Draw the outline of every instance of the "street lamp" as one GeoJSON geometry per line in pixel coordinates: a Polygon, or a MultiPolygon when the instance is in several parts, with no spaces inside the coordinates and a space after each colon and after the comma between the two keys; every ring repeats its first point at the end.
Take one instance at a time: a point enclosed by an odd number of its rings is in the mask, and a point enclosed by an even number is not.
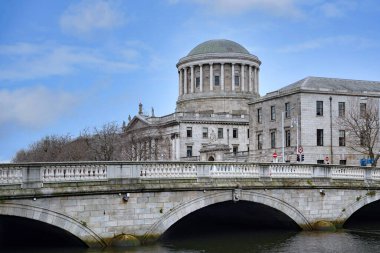
{"type": "MultiPolygon", "coordinates": [[[[284,135],[285,129],[284,122],[285,118],[285,114],[287,111],[290,115],[290,112],[295,108],[293,107],[285,111],[282,111],[281,116],[282,114],[282,127],[281,125],[282,133],[282,161],[284,164],[285,160],[285,133],[284,135]]],[[[298,150],[299,146],[298,141],[298,115],[297,118],[292,119],[292,123],[291,127],[293,127],[293,123],[295,123],[297,128],[297,141],[296,139],[297,147],[297,153],[298,155],[298,150]]]]}
{"type": "Polygon", "coordinates": [[[298,123],[299,121],[298,116],[294,118],[292,118],[291,126],[292,128],[294,123],[296,127],[296,153],[298,156],[299,152],[299,127],[298,123]]]}

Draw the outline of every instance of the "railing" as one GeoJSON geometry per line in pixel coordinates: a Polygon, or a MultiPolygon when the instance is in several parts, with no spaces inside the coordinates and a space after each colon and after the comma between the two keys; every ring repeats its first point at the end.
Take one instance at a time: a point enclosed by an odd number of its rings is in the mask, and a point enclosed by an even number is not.
{"type": "Polygon", "coordinates": [[[353,166],[323,165],[309,164],[256,163],[236,162],[79,162],[77,163],[41,163],[19,164],[0,164],[0,185],[21,185],[25,188],[32,187],[43,187],[47,184],[52,183],[79,182],[87,182],[104,181],[122,179],[126,179],[141,180],[135,182],[142,182],[145,180],[165,179],[166,180],[200,180],[229,178],[230,179],[272,180],[291,179],[311,179],[316,178],[321,179],[355,181],[380,181],[380,168],[365,168],[353,166]]]}
{"type": "Polygon", "coordinates": [[[312,178],[313,176],[313,168],[311,167],[297,166],[295,165],[293,166],[273,165],[269,167],[270,175],[273,178],[312,178]]]}
{"type": "Polygon", "coordinates": [[[259,178],[260,176],[260,169],[258,165],[252,164],[245,165],[243,164],[222,164],[218,165],[212,165],[210,169],[210,177],[221,178],[259,178]]]}
{"type": "Polygon", "coordinates": [[[13,184],[18,184],[22,183],[22,168],[18,167],[8,167],[3,168],[0,168],[0,185],[13,184]]]}
{"type": "Polygon", "coordinates": [[[69,165],[59,166],[55,165],[51,166],[46,166],[42,167],[42,182],[60,182],[67,181],[65,182],[74,181],[94,181],[103,180],[107,179],[107,169],[106,165],[91,165],[88,164],[84,165],[69,165]]]}
{"type": "Polygon", "coordinates": [[[197,171],[196,167],[190,164],[177,164],[173,163],[175,164],[149,164],[143,165],[141,169],[140,176],[143,179],[150,179],[161,178],[165,179],[166,178],[170,179],[183,178],[196,178],[197,176],[197,171]]]}

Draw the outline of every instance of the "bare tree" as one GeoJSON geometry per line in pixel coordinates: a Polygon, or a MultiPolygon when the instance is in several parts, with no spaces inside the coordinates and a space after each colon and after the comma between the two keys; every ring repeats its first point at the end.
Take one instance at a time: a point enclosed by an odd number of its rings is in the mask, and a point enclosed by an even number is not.
{"type": "Polygon", "coordinates": [[[41,140],[37,141],[29,146],[25,151],[24,149],[17,152],[16,156],[14,157],[13,162],[49,162],[62,161],[62,152],[67,144],[71,142],[71,136],[67,134],[63,136],[53,135],[43,137],[41,140]]]}
{"type": "Polygon", "coordinates": [[[358,100],[352,99],[349,104],[350,109],[346,112],[344,116],[338,118],[337,121],[340,126],[343,127],[348,134],[346,145],[353,150],[367,156],[373,160],[372,166],[375,167],[380,156],[379,151],[379,132],[380,128],[379,119],[379,107],[374,98],[368,98],[365,103],[359,103],[358,100]]]}
{"type": "Polygon", "coordinates": [[[105,161],[116,160],[119,149],[121,128],[114,122],[104,124],[101,128],[94,128],[93,134],[90,134],[86,129],[80,136],[86,141],[87,145],[92,153],[93,159],[91,160],[100,160],[105,161]]]}

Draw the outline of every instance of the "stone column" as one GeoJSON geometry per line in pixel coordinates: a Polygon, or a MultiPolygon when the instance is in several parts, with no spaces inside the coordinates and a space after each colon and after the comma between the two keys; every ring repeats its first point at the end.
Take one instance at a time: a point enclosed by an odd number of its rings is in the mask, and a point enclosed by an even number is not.
{"type": "Polygon", "coordinates": [[[255,66],[254,71],[254,87],[256,93],[257,91],[257,69],[255,66]]]}
{"type": "Polygon", "coordinates": [[[252,83],[252,67],[253,66],[249,65],[249,92],[253,93],[252,92],[253,90],[252,83]]]}
{"type": "Polygon", "coordinates": [[[224,63],[221,63],[221,78],[220,76],[221,80],[220,79],[221,82],[221,90],[224,91],[224,63]]]}
{"type": "Polygon", "coordinates": [[[235,78],[234,75],[235,77],[234,70],[235,72],[234,64],[235,63],[232,63],[231,70],[232,85],[232,91],[236,90],[235,89],[235,78]]]}
{"type": "Polygon", "coordinates": [[[176,142],[176,160],[180,160],[180,140],[179,136],[175,138],[176,142]]]}
{"type": "Polygon", "coordinates": [[[257,79],[256,92],[259,93],[259,68],[257,68],[257,79]]]}
{"type": "Polygon", "coordinates": [[[203,71],[202,64],[198,65],[200,66],[200,92],[204,91],[203,90],[203,71]]]}
{"type": "Polygon", "coordinates": [[[191,93],[194,93],[194,67],[192,64],[191,69],[191,82],[190,80],[191,84],[190,85],[191,89],[191,93]]]}
{"type": "Polygon", "coordinates": [[[182,69],[179,69],[179,94],[180,96],[183,95],[183,80],[182,69]]]}
{"type": "Polygon", "coordinates": [[[184,71],[184,94],[187,94],[187,69],[185,66],[184,71]]]}
{"type": "Polygon", "coordinates": [[[213,63],[208,64],[210,65],[210,79],[209,77],[210,83],[210,91],[214,90],[213,89],[214,84],[213,71],[213,63]]]}
{"type": "Polygon", "coordinates": [[[245,70],[244,72],[245,65],[243,64],[241,64],[241,82],[240,80],[241,86],[241,91],[244,91],[245,89],[244,84],[246,83],[244,82],[245,76],[245,72],[244,74],[245,70]]]}

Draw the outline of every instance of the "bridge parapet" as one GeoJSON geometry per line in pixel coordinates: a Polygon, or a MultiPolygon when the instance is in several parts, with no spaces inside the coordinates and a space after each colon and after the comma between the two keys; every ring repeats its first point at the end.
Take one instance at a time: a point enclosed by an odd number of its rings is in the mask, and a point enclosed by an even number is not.
{"type": "Polygon", "coordinates": [[[0,185],[21,185],[22,188],[34,188],[43,187],[44,183],[90,182],[114,180],[115,179],[133,179],[142,181],[147,180],[178,180],[189,179],[193,180],[233,178],[236,179],[254,179],[258,180],[287,179],[327,179],[365,181],[380,181],[380,168],[375,168],[348,166],[320,165],[311,164],[253,163],[221,162],[81,162],[77,163],[45,163],[11,164],[0,164],[0,185]]]}

